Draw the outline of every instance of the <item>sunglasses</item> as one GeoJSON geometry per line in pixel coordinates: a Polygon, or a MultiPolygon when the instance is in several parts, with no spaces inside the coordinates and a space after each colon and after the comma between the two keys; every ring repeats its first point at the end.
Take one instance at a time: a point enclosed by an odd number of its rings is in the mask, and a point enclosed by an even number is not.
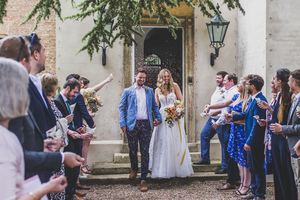
{"type": "Polygon", "coordinates": [[[31,33],[30,37],[31,37],[30,45],[32,45],[36,37],[37,39],[38,37],[39,36],[35,33],[31,33]]]}
{"type": "Polygon", "coordinates": [[[20,36],[19,35],[19,39],[20,39],[22,44],[20,49],[19,52],[18,57],[18,61],[20,61],[20,58],[23,47],[25,43],[24,39],[20,36]]]}

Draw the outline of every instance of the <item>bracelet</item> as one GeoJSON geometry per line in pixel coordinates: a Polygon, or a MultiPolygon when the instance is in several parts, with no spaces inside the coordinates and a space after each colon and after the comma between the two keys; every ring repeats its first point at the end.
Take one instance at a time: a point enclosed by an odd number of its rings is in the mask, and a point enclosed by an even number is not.
{"type": "Polygon", "coordinates": [[[32,192],[29,192],[29,196],[30,194],[33,198],[33,200],[38,200],[37,196],[32,192]]]}

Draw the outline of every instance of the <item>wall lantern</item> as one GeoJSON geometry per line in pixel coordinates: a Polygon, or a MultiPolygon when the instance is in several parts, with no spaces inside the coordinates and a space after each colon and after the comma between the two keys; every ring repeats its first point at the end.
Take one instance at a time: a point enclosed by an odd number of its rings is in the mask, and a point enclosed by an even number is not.
{"type": "MultiPolygon", "coordinates": [[[[106,64],[106,48],[108,47],[104,41],[103,40],[103,45],[101,45],[103,46],[99,45],[102,49],[102,65],[105,66],[106,64]]],[[[110,32],[109,37],[109,39],[112,31],[112,28],[114,23],[114,19],[112,19],[110,20],[109,21],[104,28],[109,34],[110,32]]],[[[97,17],[95,20],[94,18],[94,23],[95,25],[98,20],[97,17]]],[[[104,19],[105,12],[103,13],[103,17],[104,19]]],[[[104,39],[100,38],[100,41],[104,39]]]]}
{"type": "MultiPolygon", "coordinates": [[[[222,16],[218,17],[218,16],[216,13],[213,18],[207,23],[206,23],[210,39],[211,43],[209,46],[212,48],[215,48],[215,54],[213,53],[211,53],[210,60],[210,65],[213,66],[214,66],[214,60],[218,57],[220,48],[226,46],[223,43],[226,33],[228,26],[230,22],[225,20],[222,16]]],[[[219,10],[220,7],[218,3],[216,7],[220,15],[222,13],[219,10]]]]}

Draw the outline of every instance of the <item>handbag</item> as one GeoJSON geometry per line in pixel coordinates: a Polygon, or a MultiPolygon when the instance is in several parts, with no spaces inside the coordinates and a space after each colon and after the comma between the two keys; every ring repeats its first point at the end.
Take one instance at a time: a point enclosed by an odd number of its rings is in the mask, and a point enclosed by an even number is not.
{"type": "Polygon", "coordinates": [[[62,118],[56,121],[56,126],[53,127],[47,131],[46,132],[47,138],[51,138],[52,139],[56,137],[61,138],[62,138],[63,142],[63,147],[66,147],[68,144],[69,143],[67,135],[68,127],[68,122],[66,118],[62,118]]]}

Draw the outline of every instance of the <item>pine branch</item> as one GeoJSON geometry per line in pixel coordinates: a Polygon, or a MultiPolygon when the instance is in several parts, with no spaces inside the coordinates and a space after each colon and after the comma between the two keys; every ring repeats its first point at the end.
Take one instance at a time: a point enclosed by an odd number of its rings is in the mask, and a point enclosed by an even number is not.
{"type": "MultiPolygon", "coordinates": [[[[66,19],[77,21],[81,21],[90,16],[97,17],[97,21],[94,26],[82,39],[86,44],[77,52],[87,51],[91,60],[94,53],[97,53],[100,49],[99,44],[105,43],[112,48],[114,42],[118,39],[123,40],[123,45],[130,46],[136,42],[133,37],[133,33],[142,36],[144,33],[142,27],[142,18],[145,11],[147,11],[150,17],[157,16],[157,22],[166,25],[174,38],[177,38],[175,31],[176,27],[181,23],[170,11],[170,8],[180,7],[183,2],[188,6],[195,8],[194,3],[198,3],[198,8],[203,14],[203,16],[212,17],[215,12],[219,17],[220,15],[212,1],[213,0],[83,0],[77,5],[74,0],[69,0],[73,8],[77,10],[76,14],[66,17],[66,19]],[[111,33],[104,29],[110,23],[113,18],[114,22],[111,33]]],[[[61,0],[39,0],[36,4],[25,20],[20,24],[23,24],[35,17],[35,24],[34,29],[36,29],[38,25],[42,20],[49,19],[52,10],[62,21],[61,12],[61,0]]],[[[226,4],[229,10],[237,8],[244,14],[246,13],[240,4],[239,0],[223,0],[223,3],[226,4]]],[[[0,23],[6,14],[6,10],[7,0],[0,0],[0,23]]]]}
{"type": "Polygon", "coordinates": [[[3,19],[7,14],[6,8],[8,0],[0,0],[0,23],[3,24],[3,19]]]}

